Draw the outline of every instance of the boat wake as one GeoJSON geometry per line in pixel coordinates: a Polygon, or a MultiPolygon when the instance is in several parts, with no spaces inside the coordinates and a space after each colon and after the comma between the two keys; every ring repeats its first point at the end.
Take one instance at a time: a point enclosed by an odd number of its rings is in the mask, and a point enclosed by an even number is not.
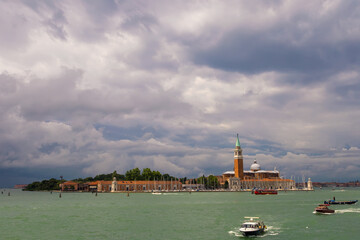
{"type": "Polygon", "coordinates": [[[337,190],[331,190],[334,192],[345,192],[347,190],[341,189],[337,190]]]}
{"type": "MultiPolygon", "coordinates": [[[[331,215],[334,213],[324,213],[313,211],[313,214],[322,215],[331,215]]],[[[335,212],[336,214],[336,209],[335,212]]]]}
{"type": "Polygon", "coordinates": [[[351,208],[347,209],[335,210],[335,213],[339,214],[350,213],[360,213],[360,208],[351,208]]]}
{"type": "Polygon", "coordinates": [[[229,234],[237,237],[246,238],[260,238],[268,236],[275,236],[279,234],[280,232],[280,228],[275,228],[272,226],[267,226],[267,228],[264,232],[264,234],[251,236],[243,236],[239,229],[241,228],[239,226],[238,228],[228,232],[229,234]]]}
{"type": "Polygon", "coordinates": [[[273,236],[279,235],[280,231],[281,233],[280,228],[276,228],[273,226],[267,226],[267,231],[266,235],[273,236]]]}

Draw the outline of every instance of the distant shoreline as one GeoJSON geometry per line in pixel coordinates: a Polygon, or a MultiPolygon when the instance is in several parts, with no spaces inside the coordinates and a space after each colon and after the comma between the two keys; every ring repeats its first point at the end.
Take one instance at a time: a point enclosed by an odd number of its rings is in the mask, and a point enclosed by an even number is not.
{"type": "MultiPolygon", "coordinates": [[[[69,191],[51,190],[31,191],[23,190],[25,189],[7,188],[0,188],[6,190],[6,189],[11,190],[22,190],[28,192],[46,192],[51,193],[49,192],[58,193],[99,193],[97,194],[104,193],[135,193],[154,193],[150,191],[117,191],[113,192],[105,191],[94,192],[88,191],[69,191]]],[[[190,190],[174,191],[161,191],[156,193],[160,193],[164,194],[168,193],[170,194],[175,193],[206,193],[210,192],[217,193],[227,193],[238,192],[236,193],[242,192],[247,193],[252,191],[247,189],[245,190],[238,191],[224,190],[203,190],[195,191],[197,190],[188,191],[190,190]]],[[[309,192],[317,190],[317,191],[322,189],[318,187],[314,187],[314,189],[313,190],[301,189],[289,189],[285,190],[281,189],[278,189],[279,192],[303,192],[307,191],[309,192]]],[[[334,188],[329,185],[328,187],[324,187],[325,189],[323,190],[328,190],[331,188],[333,188],[332,190],[341,190],[342,188],[338,187],[334,188]]],[[[356,188],[359,186],[351,186],[349,187],[345,187],[348,188],[356,188]]]]}

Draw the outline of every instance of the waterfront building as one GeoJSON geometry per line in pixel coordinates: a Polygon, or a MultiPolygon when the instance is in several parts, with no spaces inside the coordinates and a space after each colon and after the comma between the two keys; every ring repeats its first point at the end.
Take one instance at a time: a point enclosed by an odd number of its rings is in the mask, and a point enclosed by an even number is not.
{"type": "Polygon", "coordinates": [[[61,190],[64,191],[89,191],[89,184],[87,183],[79,183],[72,181],[69,181],[59,184],[61,190]]]}
{"type": "Polygon", "coordinates": [[[26,188],[28,184],[17,184],[12,188],[17,189],[25,189],[26,188]]]}
{"type": "Polygon", "coordinates": [[[181,182],[177,181],[143,181],[145,180],[137,181],[118,181],[117,182],[115,178],[113,181],[97,181],[88,184],[91,186],[96,186],[91,189],[95,189],[100,192],[116,192],[133,191],[140,192],[161,191],[169,191],[180,190],[182,189],[181,182]],[[116,189],[112,189],[112,187],[115,188],[116,189]]]}
{"type": "Polygon", "coordinates": [[[295,181],[290,179],[284,179],[280,176],[280,172],[274,168],[274,170],[262,170],[260,164],[259,165],[255,159],[254,162],[250,167],[250,170],[244,171],[243,168],[243,160],[242,151],[238,135],[237,136],[234,152],[234,171],[227,171],[222,174],[222,179],[221,184],[225,184],[226,181],[230,189],[234,191],[246,190],[250,190],[256,188],[276,189],[281,190],[288,190],[295,189],[295,181]]]}
{"type": "Polygon", "coordinates": [[[163,191],[176,191],[182,189],[182,183],[179,181],[124,181],[117,181],[115,177],[112,181],[97,181],[86,183],[78,183],[71,181],[65,182],[59,185],[63,191],[89,191],[96,192],[94,191],[101,192],[122,192],[133,191],[140,192],[163,191]]]}
{"type": "Polygon", "coordinates": [[[190,184],[186,183],[188,184],[182,184],[182,190],[186,191],[195,190],[204,190],[206,189],[204,184],[190,184]]]}

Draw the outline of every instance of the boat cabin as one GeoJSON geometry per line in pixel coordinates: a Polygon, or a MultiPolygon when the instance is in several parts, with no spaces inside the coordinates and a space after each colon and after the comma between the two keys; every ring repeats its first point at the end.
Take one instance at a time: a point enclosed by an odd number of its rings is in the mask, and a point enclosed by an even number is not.
{"type": "Polygon", "coordinates": [[[242,224],[242,226],[240,227],[245,228],[259,228],[259,225],[257,223],[250,222],[242,224]]]}

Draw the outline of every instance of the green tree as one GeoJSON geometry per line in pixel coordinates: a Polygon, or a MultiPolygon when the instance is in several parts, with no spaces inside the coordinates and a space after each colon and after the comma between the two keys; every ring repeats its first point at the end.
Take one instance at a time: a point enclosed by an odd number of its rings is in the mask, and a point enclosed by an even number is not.
{"type": "Polygon", "coordinates": [[[142,180],[141,172],[140,172],[139,168],[135,168],[131,170],[128,170],[125,175],[125,179],[128,180],[142,180]]]}
{"type": "Polygon", "coordinates": [[[58,190],[60,189],[59,184],[62,182],[59,180],[57,180],[53,178],[52,178],[48,180],[44,180],[40,182],[38,181],[36,181],[28,185],[27,186],[24,190],[27,191],[43,191],[58,190]]]}
{"type": "Polygon", "coordinates": [[[145,180],[152,180],[153,178],[153,176],[152,172],[150,168],[144,168],[142,172],[142,178],[145,180]]]}
{"type": "Polygon", "coordinates": [[[167,174],[165,174],[161,177],[166,181],[171,179],[171,176],[170,175],[166,173],[167,174]]]}
{"type": "Polygon", "coordinates": [[[207,178],[203,175],[203,176],[198,178],[197,181],[199,184],[204,184],[205,186],[207,182],[207,178]]]}
{"type": "Polygon", "coordinates": [[[207,181],[208,179],[208,186],[212,189],[218,188],[218,180],[216,176],[210,175],[209,174],[207,181]]]}
{"type": "Polygon", "coordinates": [[[157,180],[161,180],[162,178],[162,174],[158,171],[154,171],[152,172],[153,178],[155,178],[157,180]]]}
{"type": "Polygon", "coordinates": [[[179,181],[183,184],[185,184],[187,179],[185,176],[184,178],[180,178],[179,181]]]}
{"type": "Polygon", "coordinates": [[[93,182],[94,180],[94,178],[92,177],[88,177],[84,179],[84,182],[93,182]]]}

